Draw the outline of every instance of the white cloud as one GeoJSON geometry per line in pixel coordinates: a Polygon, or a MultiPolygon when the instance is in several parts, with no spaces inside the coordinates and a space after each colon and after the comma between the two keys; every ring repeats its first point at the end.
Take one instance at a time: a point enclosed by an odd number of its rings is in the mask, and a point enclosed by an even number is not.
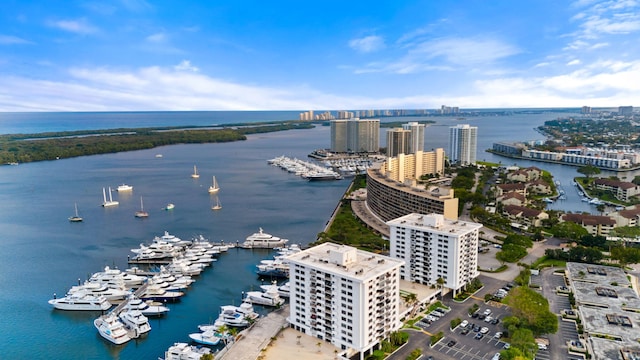
{"type": "Polygon", "coordinates": [[[32,42],[26,40],[19,37],[8,35],[1,35],[0,33],[0,45],[4,45],[25,44],[32,44],[32,42]]]}
{"type": "Polygon", "coordinates": [[[153,43],[162,43],[166,41],[167,41],[167,37],[165,33],[161,32],[147,36],[146,39],[146,41],[153,43]]]}
{"type": "Polygon", "coordinates": [[[84,35],[97,33],[99,30],[84,19],[80,19],[78,20],[63,20],[51,21],[47,23],[50,27],[57,28],[69,32],[84,35]]]}
{"type": "Polygon", "coordinates": [[[425,42],[418,45],[411,53],[430,59],[439,57],[444,59],[449,63],[459,65],[469,66],[488,63],[510,56],[520,53],[519,49],[495,39],[489,38],[476,37],[474,38],[443,38],[425,42]]]}
{"type": "Polygon", "coordinates": [[[579,59],[575,59],[570,61],[565,65],[572,66],[573,66],[581,64],[581,61],[579,59]]]}
{"type": "Polygon", "coordinates": [[[181,63],[175,66],[174,67],[175,70],[179,71],[183,71],[198,72],[199,70],[199,68],[192,65],[190,61],[188,60],[183,60],[181,63]]]}
{"type": "Polygon", "coordinates": [[[353,39],[349,41],[349,46],[353,49],[360,52],[367,53],[373,52],[384,48],[385,46],[384,39],[379,36],[372,35],[361,38],[357,39],[353,39]]]}
{"type": "Polygon", "coordinates": [[[541,62],[534,65],[534,68],[546,67],[552,65],[552,63],[550,62],[541,62]]]}

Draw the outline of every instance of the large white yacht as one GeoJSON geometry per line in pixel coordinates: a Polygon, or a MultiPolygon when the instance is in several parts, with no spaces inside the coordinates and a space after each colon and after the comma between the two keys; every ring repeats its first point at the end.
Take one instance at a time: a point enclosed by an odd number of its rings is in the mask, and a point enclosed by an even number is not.
{"type": "Polygon", "coordinates": [[[253,234],[247,237],[245,242],[242,245],[243,248],[270,248],[283,247],[288,241],[287,239],[283,239],[264,232],[262,228],[259,228],[259,232],[253,234]]]}
{"type": "Polygon", "coordinates": [[[115,314],[111,313],[106,315],[101,316],[94,320],[94,325],[98,331],[101,336],[107,340],[117,345],[123,344],[131,340],[131,338],[128,333],[123,324],[118,318],[115,314]]]}
{"type": "Polygon", "coordinates": [[[133,186],[129,185],[123,183],[117,187],[117,191],[120,192],[132,191],[133,190],[133,186]]]}
{"type": "Polygon", "coordinates": [[[124,288],[124,283],[122,282],[119,288],[114,285],[113,287],[109,287],[108,284],[104,284],[96,282],[85,281],[84,283],[80,285],[72,286],[66,294],[71,295],[79,292],[91,294],[97,296],[103,296],[109,301],[118,301],[123,300],[131,293],[124,288]]]}
{"type": "Polygon", "coordinates": [[[148,333],[151,329],[148,319],[144,316],[140,310],[126,309],[118,315],[119,319],[125,326],[132,336],[130,337],[136,338],[143,334],[148,333]]]}
{"type": "Polygon", "coordinates": [[[264,285],[260,285],[261,289],[266,292],[271,291],[277,291],[281,298],[282,297],[286,297],[286,298],[290,297],[290,285],[288,281],[281,285],[278,285],[276,281],[272,281],[274,282],[272,284],[264,285]]]}
{"type": "Polygon", "coordinates": [[[108,266],[106,266],[103,271],[94,273],[89,280],[91,282],[105,283],[114,282],[118,282],[122,281],[127,288],[136,287],[142,285],[146,278],[146,277],[128,273],[122,271],[118,269],[112,269],[108,266]]]}
{"type": "Polygon", "coordinates": [[[278,292],[277,288],[270,287],[267,291],[251,291],[247,292],[244,301],[254,304],[269,306],[273,306],[278,307],[284,304],[285,300],[281,298],[278,292]]]}
{"type": "Polygon", "coordinates": [[[61,310],[84,311],[104,311],[109,309],[112,305],[104,296],[98,296],[84,292],[76,292],[76,293],[68,295],[62,298],[56,298],[55,294],[53,299],[49,300],[48,303],[54,306],[54,308],[61,310]]]}
{"type": "Polygon", "coordinates": [[[219,344],[221,340],[224,335],[213,330],[208,330],[201,333],[195,333],[189,334],[189,338],[195,342],[200,344],[212,346],[219,344]]]}
{"type": "Polygon", "coordinates": [[[186,343],[174,343],[165,353],[164,360],[200,360],[203,355],[211,354],[211,349],[207,348],[208,347],[193,346],[186,343]]]}
{"type": "Polygon", "coordinates": [[[143,315],[147,317],[152,316],[161,316],[165,314],[171,310],[167,307],[162,305],[162,303],[145,302],[138,298],[133,295],[131,295],[126,304],[124,310],[139,310],[143,315]]]}

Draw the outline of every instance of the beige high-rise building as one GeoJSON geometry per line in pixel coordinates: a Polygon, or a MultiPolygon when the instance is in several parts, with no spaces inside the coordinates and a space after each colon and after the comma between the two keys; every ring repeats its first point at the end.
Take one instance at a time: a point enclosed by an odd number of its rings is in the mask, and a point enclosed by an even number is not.
{"type": "Polygon", "coordinates": [[[331,152],[352,152],[359,153],[363,152],[374,153],[379,151],[379,137],[380,119],[366,119],[353,118],[345,120],[331,120],[331,152]]]}
{"type": "Polygon", "coordinates": [[[419,151],[414,154],[400,154],[396,157],[387,158],[383,168],[383,173],[390,179],[405,184],[410,181],[414,186],[418,179],[424,175],[440,175],[444,173],[444,162],[445,154],[443,148],[438,148],[428,152],[419,151]]]}

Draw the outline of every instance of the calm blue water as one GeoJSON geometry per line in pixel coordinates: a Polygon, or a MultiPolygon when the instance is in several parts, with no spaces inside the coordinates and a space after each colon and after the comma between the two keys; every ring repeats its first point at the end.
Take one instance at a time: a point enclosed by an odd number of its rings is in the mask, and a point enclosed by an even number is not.
{"type": "MultiPolygon", "coordinates": [[[[167,318],[151,321],[152,330],[146,338],[117,347],[102,340],[92,325],[95,313],[53,311],[47,301],[53,293],[64,294],[71,285],[108,265],[125,268],[129,250],[166,231],[185,239],[201,234],[214,241],[236,242],[263,227],[265,231],[301,244],[310,243],[323,228],[340,197],[349,185],[347,181],[310,183],[266,164],[267,159],[281,155],[303,158],[312,150],[329,147],[329,126],[309,130],[298,130],[250,136],[247,141],[219,144],[176,145],[148,150],[0,167],[0,300],[0,332],[3,336],[0,359],[156,359],[174,342],[188,340],[188,333],[197,331],[196,325],[216,319],[220,304],[239,303],[241,292],[255,289],[261,283],[253,273],[255,263],[271,254],[266,251],[231,250],[200,277],[180,303],[170,305],[171,311],[167,318]],[[102,209],[102,187],[115,186],[122,183],[134,185],[133,194],[123,196],[113,192],[120,204],[117,208],[102,209]],[[217,212],[209,210],[213,199],[206,193],[213,174],[221,186],[219,197],[224,209],[217,212]],[[150,217],[141,221],[132,215],[139,207],[141,195],[150,217]],[[73,214],[74,203],[78,204],[83,223],[69,223],[66,218],[73,214]],[[196,180],[189,177],[196,164],[202,177],[196,180]],[[173,211],[160,210],[169,202],[176,203],[173,211]]],[[[296,119],[298,112],[189,112],[185,113],[114,113],[0,114],[0,133],[33,133],[51,131],[128,127],[200,125],[271,120],[296,119]]],[[[464,122],[479,126],[478,159],[509,164],[515,161],[482,152],[496,141],[529,140],[542,138],[532,129],[558,114],[467,118],[464,122]]],[[[564,202],[567,207],[576,206],[575,211],[590,210],[589,206],[579,201],[569,182],[576,175],[575,168],[549,164],[517,161],[520,166],[537,166],[551,171],[565,186],[569,199],[564,202]]],[[[426,148],[447,147],[448,127],[461,121],[444,118],[428,118],[439,123],[426,129],[426,148]]],[[[384,121],[409,121],[417,118],[397,118],[384,121]]],[[[382,130],[381,145],[386,140],[382,130]]]]}

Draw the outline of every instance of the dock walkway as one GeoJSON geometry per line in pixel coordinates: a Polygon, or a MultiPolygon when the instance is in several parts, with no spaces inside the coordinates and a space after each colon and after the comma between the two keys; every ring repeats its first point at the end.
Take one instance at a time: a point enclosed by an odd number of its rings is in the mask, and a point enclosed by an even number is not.
{"type": "MultiPolygon", "coordinates": [[[[125,299],[125,300],[116,306],[111,312],[116,314],[117,316],[121,312],[124,307],[128,304],[129,300],[130,299],[125,299]]],[[[148,286],[148,282],[145,282],[141,287],[135,290],[134,295],[139,298],[146,290],[148,286]]]]}

